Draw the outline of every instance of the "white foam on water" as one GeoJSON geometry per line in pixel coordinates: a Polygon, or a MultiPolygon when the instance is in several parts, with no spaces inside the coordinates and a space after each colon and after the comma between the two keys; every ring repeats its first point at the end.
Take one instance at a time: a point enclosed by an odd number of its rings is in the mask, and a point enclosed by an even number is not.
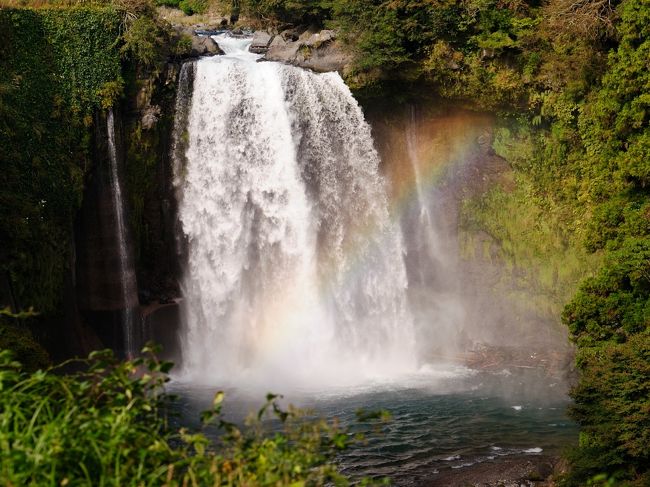
{"type": "Polygon", "coordinates": [[[538,447],[533,447],[535,448],[531,448],[523,450],[524,453],[540,453],[544,450],[542,448],[538,447]]]}
{"type": "Polygon", "coordinates": [[[451,456],[448,457],[444,458],[443,457],[443,461],[451,461],[460,460],[461,458],[461,456],[459,455],[455,455],[451,456]]]}

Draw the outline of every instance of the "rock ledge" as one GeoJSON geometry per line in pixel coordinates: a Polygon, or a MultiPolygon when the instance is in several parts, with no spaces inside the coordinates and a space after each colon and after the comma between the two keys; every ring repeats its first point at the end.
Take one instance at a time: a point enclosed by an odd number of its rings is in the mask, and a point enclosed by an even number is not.
{"type": "Polygon", "coordinates": [[[286,63],[319,72],[326,72],[337,71],[342,74],[348,71],[352,61],[352,56],[338,39],[335,31],[329,30],[318,31],[310,29],[301,32],[295,29],[288,29],[272,37],[268,34],[256,32],[251,51],[264,54],[264,60],[286,63]]]}

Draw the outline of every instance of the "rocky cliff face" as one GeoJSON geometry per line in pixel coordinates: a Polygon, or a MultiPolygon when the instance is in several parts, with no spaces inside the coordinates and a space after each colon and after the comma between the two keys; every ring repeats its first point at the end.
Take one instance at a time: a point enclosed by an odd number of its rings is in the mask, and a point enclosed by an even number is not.
{"type": "Polygon", "coordinates": [[[125,111],[128,115],[125,119],[125,143],[127,170],[127,184],[132,212],[131,223],[134,230],[136,265],[141,301],[145,304],[153,300],[169,301],[179,294],[177,279],[179,272],[178,265],[175,227],[176,223],[176,201],[172,181],[173,173],[170,155],[174,117],[175,100],[180,64],[175,62],[166,64],[164,71],[157,75],[143,70],[137,74],[137,79],[134,87],[136,91],[129,96],[125,111]]]}
{"type": "MultiPolygon", "coordinates": [[[[85,310],[102,311],[116,310],[138,306],[137,294],[123,296],[122,291],[118,251],[119,245],[113,192],[111,183],[106,115],[97,114],[95,118],[93,140],[93,166],[87,179],[82,206],[77,219],[76,228],[76,276],[78,303],[80,308],[85,310]]],[[[116,132],[117,155],[121,171],[124,166],[124,156],[119,117],[116,132]]],[[[125,277],[131,282],[130,288],[135,288],[135,271],[131,268],[125,277]]]]}
{"type": "Polygon", "coordinates": [[[123,186],[123,201],[129,264],[126,274],[122,274],[119,263],[119,243],[115,213],[114,190],[111,185],[106,114],[98,113],[95,117],[92,142],[92,166],[85,185],[83,200],[75,225],[74,274],[71,279],[72,299],[67,303],[68,318],[78,328],[82,344],[75,353],[88,353],[88,348],[109,347],[120,351],[124,343],[122,324],[124,309],[132,310],[139,344],[151,337],[143,335],[140,323],[140,306],[160,302],[170,302],[179,295],[177,280],[179,274],[175,230],[175,202],[169,153],[174,112],[174,102],[179,63],[168,63],[159,74],[138,68],[123,104],[115,109],[115,145],[123,186]],[[122,279],[127,279],[131,293],[124,295],[122,279]]]}
{"type": "Polygon", "coordinates": [[[93,124],[92,153],[92,166],[86,182],[82,205],[75,222],[75,280],[76,308],[82,317],[81,321],[87,323],[101,341],[102,345],[121,351],[125,340],[123,333],[123,315],[125,310],[134,311],[139,306],[135,271],[132,258],[131,232],[123,225],[127,209],[124,205],[119,215],[117,211],[118,203],[115,188],[115,174],[119,171],[121,186],[125,167],[124,149],[120,111],[115,110],[110,118],[104,113],[97,113],[93,124]]]}

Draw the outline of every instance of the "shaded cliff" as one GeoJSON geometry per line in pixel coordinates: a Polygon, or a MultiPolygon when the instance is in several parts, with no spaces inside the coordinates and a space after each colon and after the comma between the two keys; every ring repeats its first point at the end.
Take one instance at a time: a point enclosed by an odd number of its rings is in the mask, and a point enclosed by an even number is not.
{"type": "Polygon", "coordinates": [[[105,346],[121,349],[119,310],[139,307],[137,292],[120,293],[121,281],[116,269],[118,245],[111,188],[109,184],[106,121],[107,108],[116,107],[115,148],[125,189],[126,245],[133,259],[125,275],[133,290],[136,280],[159,295],[176,293],[173,275],[173,237],[167,232],[174,205],[167,193],[167,152],[171,120],[164,99],[173,100],[177,66],[163,62],[178,47],[179,39],[170,37],[164,46],[152,46],[153,51],[134,50],[140,40],[131,32],[143,26],[158,28],[147,12],[140,12],[128,31],[121,30],[122,12],[110,7],[93,6],[62,9],[4,9],[0,11],[0,115],[0,157],[3,166],[0,194],[1,284],[0,305],[18,313],[33,306],[36,313],[25,324],[15,325],[13,317],[1,315],[3,326],[28,326],[56,360],[105,346]]]}

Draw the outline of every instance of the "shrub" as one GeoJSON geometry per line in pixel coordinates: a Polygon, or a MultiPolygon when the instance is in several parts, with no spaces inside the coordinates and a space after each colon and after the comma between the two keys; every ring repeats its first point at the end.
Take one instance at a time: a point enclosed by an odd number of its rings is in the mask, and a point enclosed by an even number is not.
{"type": "Polygon", "coordinates": [[[566,308],[563,318],[578,346],[577,364],[581,372],[580,382],[572,392],[575,404],[570,411],[581,427],[580,446],[572,453],[573,467],[572,477],[578,486],[595,474],[606,473],[618,479],[648,479],[650,459],[650,240],[646,238],[629,238],[623,242],[618,250],[611,252],[599,274],[585,282],[576,296],[566,308]]]}
{"type": "Polygon", "coordinates": [[[147,66],[153,66],[162,62],[165,60],[165,39],[162,31],[153,19],[145,16],[141,16],[134,20],[130,25],[128,29],[123,35],[124,44],[121,49],[122,53],[132,56],[135,60],[147,66]]]}
{"type": "Polygon", "coordinates": [[[155,0],[155,4],[158,6],[166,6],[170,7],[179,8],[179,6],[180,0],[155,0]]]}
{"type": "Polygon", "coordinates": [[[209,6],[209,0],[181,0],[178,5],[181,10],[187,15],[193,15],[194,13],[201,14],[206,12],[209,6]]]}
{"type": "Polygon", "coordinates": [[[51,362],[47,351],[39,344],[35,341],[26,320],[38,315],[31,310],[17,314],[12,313],[8,308],[5,309],[0,309],[0,350],[11,350],[15,356],[19,358],[24,365],[25,370],[32,371],[49,366],[51,362]]]}
{"type": "Polygon", "coordinates": [[[172,398],[163,391],[171,363],[157,361],[151,349],[145,349],[145,357],[121,363],[108,351],[92,353],[89,359],[69,364],[83,370],[66,376],[55,370],[26,373],[20,364],[13,361],[7,351],[0,351],[0,477],[5,485],[245,485],[348,485],[331,463],[332,455],[350,442],[349,434],[323,421],[308,420],[296,411],[285,412],[279,408],[274,395],[268,395],[266,404],[248,427],[241,429],[223,420],[220,413],[224,395],[220,392],[215,395],[212,409],[201,416],[205,424],[214,423],[223,430],[218,452],[202,433],[170,427],[167,415],[172,398]],[[265,434],[260,421],[268,413],[273,413],[285,426],[285,433],[265,434]]]}

